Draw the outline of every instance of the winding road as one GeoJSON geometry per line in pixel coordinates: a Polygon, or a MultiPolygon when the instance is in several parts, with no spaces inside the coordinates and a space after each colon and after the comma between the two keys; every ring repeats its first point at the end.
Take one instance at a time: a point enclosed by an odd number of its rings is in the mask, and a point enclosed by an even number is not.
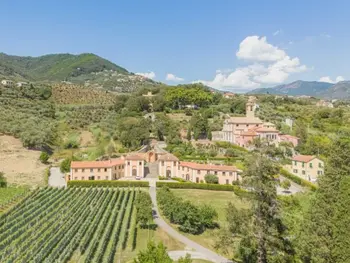
{"type": "Polygon", "coordinates": [[[217,263],[223,263],[234,262],[228,259],[227,259],[208,249],[189,239],[175,230],[168,224],[163,220],[159,213],[157,204],[156,195],[156,180],[149,180],[150,186],[149,190],[152,201],[153,207],[154,215],[153,215],[155,223],[172,237],[183,243],[187,247],[192,250],[186,251],[170,251],[169,254],[172,258],[172,259],[176,260],[181,257],[185,256],[187,253],[191,255],[191,257],[198,259],[202,259],[210,261],[217,263]]]}

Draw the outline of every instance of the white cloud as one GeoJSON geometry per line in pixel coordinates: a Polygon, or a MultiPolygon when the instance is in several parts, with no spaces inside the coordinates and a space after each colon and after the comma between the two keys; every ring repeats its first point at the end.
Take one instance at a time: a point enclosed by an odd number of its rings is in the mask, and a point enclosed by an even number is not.
{"type": "Polygon", "coordinates": [[[265,37],[253,36],[249,36],[242,41],[236,54],[238,58],[252,61],[255,63],[244,67],[240,67],[228,72],[223,70],[217,70],[214,79],[210,81],[201,80],[195,81],[219,89],[225,89],[233,87],[237,90],[246,90],[259,87],[263,84],[277,84],[282,83],[287,80],[290,74],[306,71],[308,68],[304,65],[301,64],[299,58],[292,58],[283,50],[268,43],[265,37]]]}
{"type": "Polygon", "coordinates": [[[154,79],[156,76],[156,75],[152,70],[151,72],[141,73],[136,73],[134,74],[139,75],[150,79],[154,79]]]}
{"type": "Polygon", "coordinates": [[[326,76],[322,77],[318,80],[321,82],[333,83],[337,83],[346,80],[341,76],[337,76],[335,80],[332,80],[329,76],[326,76]]]}
{"type": "Polygon", "coordinates": [[[179,82],[184,81],[184,78],[178,77],[175,75],[171,73],[168,73],[166,76],[166,80],[175,82],[179,82]]]}
{"type": "Polygon", "coordinates": [[[322,37],[328,38],[332,38],[330,37],[332,36],[326,33],[323,33],[319,35],[322,37]]]}
{"type": "Polygon", "coordinates": [[[277,36],[277,35],[282,33],[284,31],[280,30],[278,30],[274,32],[273,35],[273,36],[277,36]]]}
{"type": "Polygon", "coordinates": [[[264,61],[268,62],[273,61],[277,61],[284,58],[286,55],[285,51],[277,47],[272,45],[267,42],[266,37],[252,36],[247,36],[240,44],[239,49],[236,54],[239,59],[243,59],[257,61],[264,61]]]}

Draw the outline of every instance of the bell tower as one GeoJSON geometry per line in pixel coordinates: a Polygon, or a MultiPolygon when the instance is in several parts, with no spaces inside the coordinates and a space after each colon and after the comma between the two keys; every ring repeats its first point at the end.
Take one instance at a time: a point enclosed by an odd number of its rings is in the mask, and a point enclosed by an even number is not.
{"type": "Polygon", "coordinates": [[[253,118],[255,117],[255,112],[256,106],[255,101],[256,103],[256,98],[252,96],[249,96],[248,102],[246,104],[246,117],[253,118]]]}

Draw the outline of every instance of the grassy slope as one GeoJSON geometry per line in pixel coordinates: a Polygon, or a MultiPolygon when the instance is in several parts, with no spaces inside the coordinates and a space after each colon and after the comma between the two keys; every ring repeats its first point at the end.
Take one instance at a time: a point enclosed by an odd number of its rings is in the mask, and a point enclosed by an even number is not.
{"type": "Polygon", "coordinates": [[[18,197],[25,193],[28,189],[24,187],[8,187],[6,188],[0,188],[0,214],[21,200],[22,199],[18,197]],[[10,201],[13,200],[12,202],[10,201]]]}
{"type": "MultiPolygon", "coordinates": [[[[247,208],[250,204],[235,195],[231,192],[217,191],[197,190],[193,189],[171,189],[175,194],[198,205],[204,204],[208,204],[214,207],[218,214],[218,222],[221,226],[225,224],[225,209],[229,201],[234,202],[237,208],[247,208]]],[[[215,250],[214,246],[216,239],[217,228],[213,230],[206,230],[203,234],[199,235],[194,235],[183,233],[185,235],[189,238],[202,245],[212,250],[215,250]]],[[[223,256],[228,256],[227,254],[223,256]]]]}

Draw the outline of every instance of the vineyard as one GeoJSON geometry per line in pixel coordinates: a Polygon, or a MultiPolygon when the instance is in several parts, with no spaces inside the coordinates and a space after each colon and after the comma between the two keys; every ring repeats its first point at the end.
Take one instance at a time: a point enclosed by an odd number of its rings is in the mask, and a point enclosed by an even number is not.
{"type": "Polygon", "coordinates": [[[75,262],[116,262],[118,254],[125,250],[133,250],[136,245],[137,222],[134,201],[140,191],[134,189],[100,188],[76,188],[62,189],[46,188],[41,190],[37,190],[0,217],[0,262],[67,262],[75,255],[75,262]]]}

